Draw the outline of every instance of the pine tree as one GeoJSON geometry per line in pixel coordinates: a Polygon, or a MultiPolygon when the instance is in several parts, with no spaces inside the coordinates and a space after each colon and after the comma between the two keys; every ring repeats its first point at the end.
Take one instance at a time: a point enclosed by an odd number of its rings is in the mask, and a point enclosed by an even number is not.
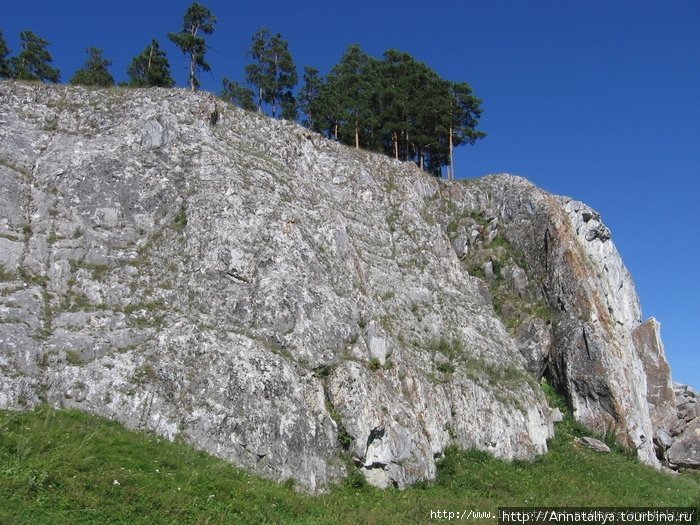
{"type": "Polygon", "coordinates": [[[0,78],[9,78],[11,75],[10,61],[7,58],[10,52],[10,50],[4,38],[2,30],[0,28],[0,78]]]}
{"type": "Polygon", "coordinates": [[[282,93],[281,100],[281,118],[290,121],[296,121],[298,117],[298,109],[299,107],[296,99],[290,89],[282,93]]]}
{"type": "Polygon", "coordinates": [[[449,83],[441,78],[431,69],[423,64],[419,77],[420,88],[418,96],[421,102],[415,109],[415,119],[413,128],[412,141],[415,152],[415,159],[420,168],[440,176],[441,166],[447,162],[447,141],[449,130],[450,114],[449,83]]]}
{"type": "Polygon", "coordinates": [[[72,84],[76,84],[88,86],[98,86],[105,87],[114,85],[114,80],[108,69],[111,65],[113,61],[104,58],[102,49],[94,47],[86,49],[89,57],[85,65],[75,73],[69,82],[72,84]]]}
{"type": "Polygon", "coordinates": [[[232,81],[225,77],[223,80],[223,88],[220,97],[224,100],[244,109],[250,111],[255,111],[257,107],[254,101],[254,93],[249,89],[235,81],[232,81]]]}
{"type": "Polygon", "coordinates": [[[266,48],[270,35],[268,29],[262,28],[252,36],[252,44],[249,55],[253,62],[245,66],[246,78],[249,84],[256,88],[256,94],[258,111],[261,112],[266,90],[271,89],[267,81],[267,76],[265,72],[266,60],[266,48]]]}
{"type": "Polygon", "coordinates": [[[339,140],[340,136],[341,112],[340,98],[330,77],[322,81],[318,89],[318,93],[309,103],[307,113],[314,116],[311,124],[311,129],[335,140],[339,140]]]}
{"type": "Polygon", "coordinates": [[[374,103],[379,92],[379,79],[376,61],[364,52],[357,44],[349,46],[341,60],[332,70],[328,78],[327,89],[337,92],[337,102],[339,111],[336,116],[340,125],[341,140],[347,143],[353,143],[356,148],[360,147],[360,136],[372,125],[373,117],[377,115],[374,103]]]}
{"type": "MultiPolygon", "coordinates": [[[[278,108],[284,104],[283,111],[286,109],[287,116],[291,116],[291,112],[293,96],[292,91],[298,80],[297,70],[286,41],[278,34],[271,36],[269,31],[263,28],[252,36],[253,43],[249,54],[253,62],[245,67],[246,77],[249,83],[256,88],[258,110],[262,112],[263,104],[268,104],[271,108],[271,113],[274,118],[278,108]]],[[[293,113],[296,114],[296,106],[293,113]]]]}
{"type": "Polygon", "coordinates": [[[59,70],[51,67],[52,58],[47,49],[49,42],[39,37],[30,31],[24,31],[20,33],[20,42],[21,52],[17,56],[12,58],[10,62],[11,70],[11,77],[22,80],[44,81],[53,82],[59,82],[60,76],[59,70]]]}
{"type": "Polygon", "coordinates": [[[200,4],[195,2],[187,10],[183,19],[183,30],[179,33],[169,33],[168,38],[177,45],[185,55],[189,56],[190,61],[188,78],[188,82],[191,90],[194,91],[199,87],[198,75],[199,71],[210,71],[210,66],[204,59],[206,51],[206,45],[204,37],[199,35],[200,32],[206,35],[212,34],[214,30],[214,25],[216,22],[216,18],[208,8],[200,4]]]}
{"type": "Polygon", "coordinates": [[[448,177],[455,178],[452,168],[454,147],[472,143],[485,136],[484,132],[476,130],[481,112],[480,103],[467,83],[453,83],[441,78],[433,69],[404,52],[393,50],[385,51],[383,60],[379,61],[365,54],[358,45],[351,45],[325,80],[314,68],[305,68],[304,86],[299,93],[300,106],[307,116],[306,125],[327,136],[355,146],[380,151],[397,159],[413,161],[427,171],[440,177],[443,166],[448,166],[448,177]]]}
{"type": "Polygon", "coordinates": [[[304,83],[298,94],[298,99],[299,107],[306,116],[304,120],[304,125],[313,129],[315,128],[316,120],[323,115],[317,112],[317,108],[315,102],[317,101],[324,83],[323,79],[319,74],[319,69],[305,65],[303,77],[304,83]]]}
{"type": "Polygon", "coordinates": [[[449,144],[449,158],[448,179],[454,179],[454,158],[453,151],[455,147],[465,144],[474,144],[476,141],[485,137],[486,133],[482,131],[476,131],[475,129],[478,124],[482,111],[480,106],[481,102],[473,93],[471,86],[465,82],[459,83],[451,83],[450,87],[451,101],[450,105],[449,144]]]}
{"type": "Polygon", "coordinates": [[[128,85],[135,87],[173,87],[175,83],[171,75],[169,62],[165,52],[161,49],[157,40],[153,39],[151,43],[138,55],[134,57],[127,69],[127,73],[129,77],[128,85]]]}
{"type": "Polygon", "coordinates": [[[384,59],[380,65],[381,91],[380,100],[381,130],[385,143],[385,152],[396,159],[409,160],[411,153],[409,143],[412,133],[412,123],[415,119],[415,111],[416,105],[422,103],[418,98],[419,79],[415,78],[418,65],[414,58],[407,53],[395,50],[389,50],[384,53],[384,59]]]}

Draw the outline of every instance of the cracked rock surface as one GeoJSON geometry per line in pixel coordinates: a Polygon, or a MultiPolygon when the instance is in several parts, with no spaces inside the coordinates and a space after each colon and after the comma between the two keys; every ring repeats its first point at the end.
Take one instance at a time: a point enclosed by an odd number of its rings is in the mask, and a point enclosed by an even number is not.
{"type": "MultiPolygon", "coordinates": [[[[598,429],[613,429],[621,441],[637,448],[641,459],[656,465],[654,423],[660,430],[671,419],[649,408],[645,366],[631,334],[642,322],[634,286],[599,216],[581,203],[547,194],[521,179],[505,175],[447,185],[410,165],[333,143],[294,124],[228,107],[208,94],[171,90],[91,89],[0,82],[0,408],[25,409],[42,402],[89,411],[173,439],[178,438],[274,480],[294,479],[308,491],[320,490],[358,467],[374,485],[403,487],[435,475],[435,461],[449,445],[480,448],[505,459],[530,458],[545,451],[553,431],[551,412],[536,381],[544,375],[564,392],[576,418],[598,429]]],[[[654,372],[663,383],[663,366],[654,372]]]]}

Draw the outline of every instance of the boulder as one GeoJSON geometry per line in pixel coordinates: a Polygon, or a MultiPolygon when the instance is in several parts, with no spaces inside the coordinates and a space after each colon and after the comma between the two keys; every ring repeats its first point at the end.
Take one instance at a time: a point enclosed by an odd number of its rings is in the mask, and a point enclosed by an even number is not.
{"type": "Polygon", "coordinates": [[[700,418],[696,418],[687,425],[682,434],[674,439],[673,444],[666,452],[666,458],[670,466],[677,468],[689,468],[696,469],[700,468],[700,418]]]}
{"type": "Polygon", "coordinates": [[[589,437],[584,437],[577,440],[577,442],[600,453],[610,453],[611,451],[607,445],[601,441],[595,438],[589,437]]]}

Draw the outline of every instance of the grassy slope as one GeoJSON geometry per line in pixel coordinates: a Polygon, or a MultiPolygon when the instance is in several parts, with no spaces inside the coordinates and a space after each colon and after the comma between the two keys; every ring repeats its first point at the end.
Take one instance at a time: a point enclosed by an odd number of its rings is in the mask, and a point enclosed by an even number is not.
{"type": "Polygon", "coordinates": [[[313,497],[295,492],[289,484],[281,485],[252,476],[208,455],[181,444],[168,442],[151,435],[129,431],[112,422],[75,411],[57,411],[43,406],[32,412],[0,412],[0,523],[131,523],[210,523],[430,523],[430,510],[494,510],[500,505],[592,505],[687,506],[700,504],[700,476],[696,473],[672,476],[656,472],[619,451],[605,456],[576,446],[571,442],[580,429],[570,422],[560,424],[550,452],[536,461],[505,463],[478,452],[449,451],[439,470],[438,480],[402,491],[394,490],[381,491],[365,486],[357,475],[325,495],[313,497]]]}

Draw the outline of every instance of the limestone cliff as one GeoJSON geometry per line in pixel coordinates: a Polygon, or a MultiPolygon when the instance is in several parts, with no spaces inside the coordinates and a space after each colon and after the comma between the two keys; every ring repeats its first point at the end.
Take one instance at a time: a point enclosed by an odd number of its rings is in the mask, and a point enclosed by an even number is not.
{"type": "Polygon", "coordinates": [[[422,173],[414,166],[330,142],[296,125],[227,107],[207,94],[170,90],[89,89],[0,82],[0,407],[20,409],[42,402],[85,410],[192,444],[273,479],[295,478],[307,490],[317,490],[357,467],[377,486],[402,486],[435,476],[435,460],[449,444],[484,449],[502,458],[527,458],[545,451],[553,430],[550,412],[537,381],[546,375],[566,396],[575,417],[601,431],[613,431],[623,443],[636,447],[643,462],[657,464],[653,438],[664,428],[671,440],[656,451],[663,456],[674,441],[670,428],[678,418],[667,397],[670,379],[656,327],[645,336],[635,287],[598,215],[581,203],[549,195],[520,178],[503,175],[449,184],[422,173]]]}

